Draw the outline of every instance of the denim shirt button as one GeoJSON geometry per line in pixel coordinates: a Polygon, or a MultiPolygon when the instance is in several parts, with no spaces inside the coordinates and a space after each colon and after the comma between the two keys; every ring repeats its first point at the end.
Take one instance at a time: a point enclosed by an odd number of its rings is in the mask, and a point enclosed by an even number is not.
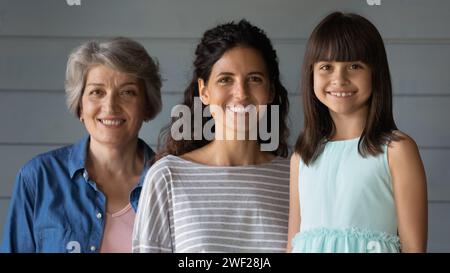
{"type": "Polygon", "coordinates": [[[92,252],[96,251],[96,247],[95,246],[91,246],[90,249],[92,252]]]}
{"type": "Polygon", "coordinates": [[[101,212],[97,213],[96,217],[98,218],[96,219],[101,219],[102,218],[102,214],[100,213],[101,212]]]}

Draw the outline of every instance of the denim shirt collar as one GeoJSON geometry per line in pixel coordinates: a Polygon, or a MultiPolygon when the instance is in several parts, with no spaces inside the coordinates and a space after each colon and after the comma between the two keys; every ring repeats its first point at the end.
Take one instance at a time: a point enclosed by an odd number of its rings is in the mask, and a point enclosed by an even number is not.
{"type": "MultiPolygon", "coordinates": [[[[70,174],[72,180],[78,172],[85,170],[85,165],[88,145],[90,137],[91,136],[87,135],[78,142],[73,144],[72,148],[70,152],[68,166],[70,174]]],[[[133,207],[136,210],[139,197],[140,193],[145,177],[147,171],[150,167],[151,163],[151,159],[154,157],[154,152],[142,139],[138,139],[138,147],[143,149],[144,159],[144,168],[141,175],[138,183],[132,191],[130,195],[130,200],[133,207]]]]}
{"type": "MultiPolygon", "coordinates": [[[[77,171],[85,169],[85,163],[87,154],[87,150],[90,138],[88,134],[87,136],[83,137],[80,141],[74,144],[73,145],[69,156],[69,160],[68,165],[70,173],[71,178],[73,178],[77,171]]],[[[149,164],[150,159],[154,156],[154,152],[143,140],[139,138],[138,141],[138,147],[143,149],[144,157],[144,169],[149,169],[149,164]]],[[[142,181],[139,182],[142,183],[142,181]]]]}
{"type": "Polygon", "coordinates": [[[80,170],[84,170],[85,168],[85,163],[87,152],[87,147],[90,139],[89,135],[83,137],[80,141],[74,144],[73,145],[71,150],[70,151],[68,166],[68,167],[70,174],[71,179],[73,179],[76,173],[80,170]]]}

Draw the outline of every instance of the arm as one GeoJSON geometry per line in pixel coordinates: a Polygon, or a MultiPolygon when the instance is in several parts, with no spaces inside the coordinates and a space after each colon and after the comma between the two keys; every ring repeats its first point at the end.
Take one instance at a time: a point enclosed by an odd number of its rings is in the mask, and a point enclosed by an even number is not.
{"type": "Polygon", "coordinates": [[[146,252],[150,253],[167,252],[173,252],[169,218],[169,195],[168,184],[166,181],[166,176],[170,177],[170,173],[163,171],[165,168],[156,163],[148,172],[144,181],[144,185],[140,197],[134,225],[133,234],[132,251],[139,253],[146,252]]]}
{"type": "Polygon", "coordinates": [[[292,248],[291,242],[295,234],[299,232],[300,222],[300,210],[299,201],[298,180],[299,166],[300,156],[296,153],[294,153],[291,158],[290,171],[290,203],[289,214],[288,235],[288,239],[286,252],[291,252],[292,248]]]}
{"type": "Polygon", "coordinates": [[[399,133],[403,139],[390,143],[388,150],[388,155],[389,165],[392,177],[398,225],[398,230],[400,238],[402,252],[425,252],[427,244],[427,227],[428,221],[427,210],[427,191],[425,171],[422,163],[417,145],[409,136],[399,133]]]}
{"type": "Polygon", "coordinates": [[[3,228],[3,237],[2,244],[0,248],[0,252],[25,252],[27,253],[36,252],[35,240],[33,230],[34,200],[35,194],[34,189],[31,189],[27,182],[27,181],[22,169],[17,175],[15,185],[10,203],[5,226],[3,228]]]}

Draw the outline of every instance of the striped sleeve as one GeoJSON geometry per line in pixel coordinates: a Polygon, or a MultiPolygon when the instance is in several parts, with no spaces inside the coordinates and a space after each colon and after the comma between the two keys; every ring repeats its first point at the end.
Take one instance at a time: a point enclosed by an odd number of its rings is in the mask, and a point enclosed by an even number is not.
{"type": "Polygon", "coordinates": [[[171,176],[170,169],[165,165],[164,162],[156,162],[148,172],[146,176],[140,197],[133,232],[132,252],[137,253],[148,253],[173,252],[170,228],[169,214],[170,196],[170,185],[169,181],[171,176]]]}

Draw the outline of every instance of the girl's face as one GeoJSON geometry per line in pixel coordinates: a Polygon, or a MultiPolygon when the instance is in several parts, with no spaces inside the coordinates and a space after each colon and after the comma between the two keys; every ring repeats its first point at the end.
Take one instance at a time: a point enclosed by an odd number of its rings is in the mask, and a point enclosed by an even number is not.
{"type": "Polygon", "coordinates": [[[348,115],[352,115],[360,113],[365,113],[368,107],[368,101],[372,93],[372,85],[371,70],[368,65],[360,61],[350,62],[333,62],[321,61],[314,64],[313,71],[314,92],[316,96],[324,105],[328,107],[330,114],[348,115]]]}
{"type": "Polygon", "coordinates": [[[223,130],[240,131],[248,131],[249,127],[254,129],[253,124],[249,124],[249,116],[256,112],[258,114],[260,105],[266,105],[270,103],[271,96],[269,79],[265,63],[259,52],[252,48],[237,46],[225,52],[221,58],[213,65],[207,84],[200,78],[198,83],[202,102],[207,105],[211,105],[211,112],[215,120],[217,129],[218,123],[222,123],[223,130]],[[218,120],[217,115],[220,110],[222,117],[218,120]],[[245,127],[242,128],[244,124],[237,122],[245,120],[245,127]]]}

